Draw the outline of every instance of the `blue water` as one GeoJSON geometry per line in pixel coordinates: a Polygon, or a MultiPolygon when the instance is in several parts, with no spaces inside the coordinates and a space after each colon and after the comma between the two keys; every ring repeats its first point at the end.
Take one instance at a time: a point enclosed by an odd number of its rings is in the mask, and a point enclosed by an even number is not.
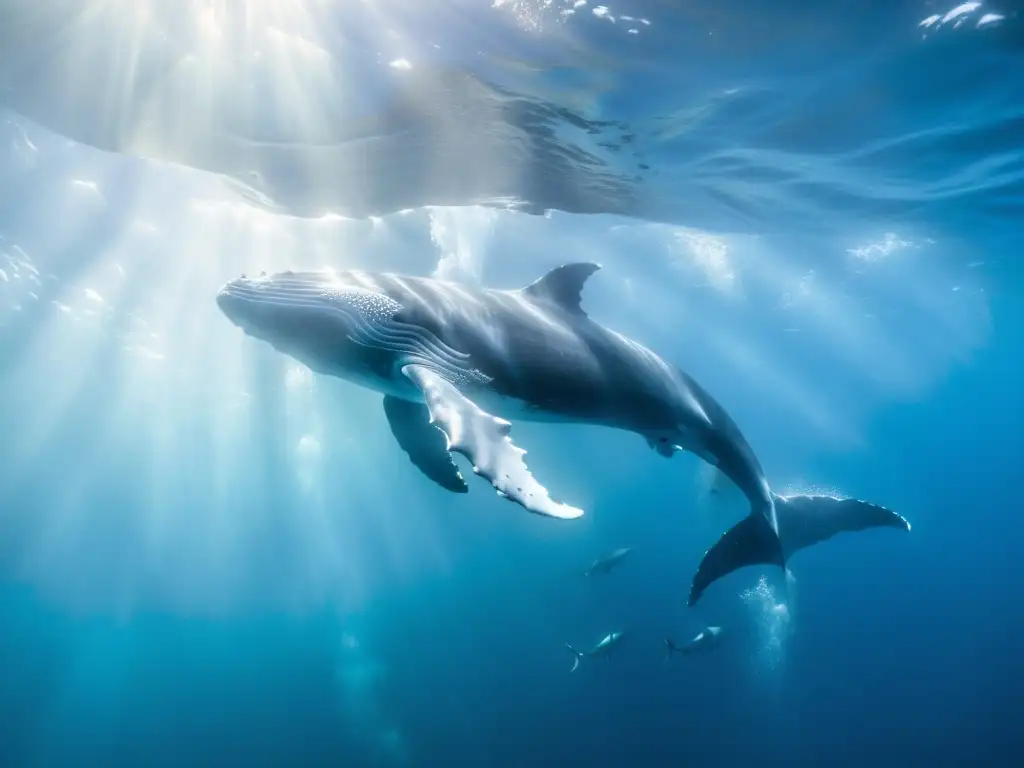
{"type": "Polygon", "coordinates": [[[1024,409],[1020,409],[1024,184],[1024,24],[1012,2],[792,2],[588,3],[470,0],[410,4],[268,0],[237,3],[4,2],[0,8],[0,692],[0,766],[353,765],[357,766],[1016,765],[1024,758],[1018,507],[1024,409]],[[580,521],[543,520],[501,500],[475,477],[466,496],[453,496],[421,477],[389,435],[377,394],[310,373],[230,326],[212,300],[222,282],[243,272],[326,266],[407,272],[502,288],[524,286],[558,263],[600,261],[582,299],[591,317],[650,346],[694,375],[734,415],[778,492],[815,490],[875,500],[906,516],[914,530],[848,533],[793,556],[791,585],[773,568],[747,568],[715,584],[695,609],[685,606],[690,579],[705,550],[747,510],[736,495],[710,496],[706,469],[689,454],[665,462],[635,436],[590,427],[515,423],[514,436],[553,493],[587,510],[580,521]],[[663,638],[686,641],[707,624],[724,626],[727,640],[716,652],[663,662],[663,638]],[[617,629],[629,633],[615,657],[573,665],[564,643],[587,647],[617,629]],[[618,571],[596,581],[580,575],[598,553],[622,545],[637,549],[618,571]]]}

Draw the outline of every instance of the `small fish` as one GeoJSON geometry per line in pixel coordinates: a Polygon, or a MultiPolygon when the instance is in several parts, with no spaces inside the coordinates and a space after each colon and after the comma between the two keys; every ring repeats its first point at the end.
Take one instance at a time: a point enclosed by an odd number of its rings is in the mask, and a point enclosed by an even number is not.
{"type": "Polygon", "coordinates": [[[722,627],[710,626],[704,629],[699,633],[689,642],[681,646],[677,645],[670,639],[666,639],[665,643],[667,650],[665,662],[669,661],[675,653],[688,654],[700,651],[709,650],[718,645],[721,639],[722,631],[722,627]]]}
{"type": "Polygon", "coordinates": [[[591,650],[583,652],[577,650],[567,642],[565,646],[570,652],[574,654],[574,663],[571,672],[574,672],[578,667],[581,660],[585,657],[607,657],[618,645],[624,636],[625,632],[612,632],[607,635],[595,646],[591,650]]]}
{"type": "Polygon", "coordinates": [[[584,573],[585,576],[590,577],[596,575],[604,575],[609,573],[622,562],[622,560],[634,549],[626,547],[614,550],[604,554],[595,559],[591,565],[584,573]]]}

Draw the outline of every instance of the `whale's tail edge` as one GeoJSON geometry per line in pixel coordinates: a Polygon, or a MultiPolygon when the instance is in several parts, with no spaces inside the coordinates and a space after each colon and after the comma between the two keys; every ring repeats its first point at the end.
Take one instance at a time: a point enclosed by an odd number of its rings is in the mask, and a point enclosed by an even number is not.
{"type": "Polygon", "coordinates": [[[767,516],[755,511],[725,533],[705,554],[693,578],[688,601],[690,607],[694,606],[711,583],[740,568],[753,565],[775,565],[785,570],[786,562],[780,537],[767,516]]]}

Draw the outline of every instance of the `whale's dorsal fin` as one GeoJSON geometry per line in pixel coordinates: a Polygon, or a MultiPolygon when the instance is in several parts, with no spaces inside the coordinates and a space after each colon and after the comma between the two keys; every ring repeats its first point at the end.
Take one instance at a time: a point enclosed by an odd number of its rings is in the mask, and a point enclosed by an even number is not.
{"type": "Polygon", "coordinates": [[[581,292],[586,280],[602,267],[595,263],[581,262],[563,265],[555,268],[522,290],[525,295],[534,300],[548,301],[573,314],[586,315],[581,307],[581,292]]]}

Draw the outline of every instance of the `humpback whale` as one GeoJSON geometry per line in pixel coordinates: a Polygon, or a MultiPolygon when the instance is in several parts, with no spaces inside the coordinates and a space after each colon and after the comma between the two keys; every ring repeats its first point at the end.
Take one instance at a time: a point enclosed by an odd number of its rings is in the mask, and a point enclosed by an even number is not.
{"type": "Polygon", "coordinates": [[[451,454],[459,453],[503,496],[533,513],[563,519],[579,518],[583,510],[552,499],[523,462],[525,451],[512,442],[510,420],[583,423],[627,430],[640,435],[661,457],[687,450],[718,468],[749,499],[750,513],[742,535],[732,542],[743,549],[738,559],[786,566],[776,519],[776,500],[754,451],[725,409],[693,378],[646,347],[592,320],[580,305],[583,285],[601,267],[593,263],[571,263],[556,268],[524,288],[513,290],[475,288],[428,278],[358,271],[289,272],[232,279],[222,287],[215,298],[223,314],[248,335],[264,341],[320,374],[339,377],[384,394],[383,410],[397,442],[423,474],[450,491],[464,493],[468,487],[451,454]]]}
{"type": "Polygon", "coordinates": [[[604,575],[609,573],[622,562],[624,558],[632,552],[632,548],[620,548],[604,554],[595,559],[589,568],[584,572],[584,576],[590,577],[596,575],[604,575]]]}
{"type": "MultiPolygon", "coordinates": [[[[798,551],[842,533],[878,527],[887,527],[910,531],[910,523],[900,515],[883,507],[856,499],[821,496],[796,495],[787,497],[775,496],[775,504],[780,538],[786,560],[798,551]]],[[[746,543],[747,536],[756,538],[759,534],[751,529],[745,518],[728,530],[705,554],[692,581],[688,604],[693,607],[711,583],[742,567],[772,562],[746,543]]]]}
{"type": "Polygon", "coordinates": [[[717,626],[707,626],[691,640],[682,646],[677,645],[670,639],[665,639],[666,651],[665,662],[669,661],[674,653],[688,654],[700,651],[709,650],[720,643],[722,635],[722,628],[717,626]]]}
{"type": "Polygon", "coordinates": [[[571,644],[565,643],[565,647],[574,655],[574,662],[570,671],[573,672],[577,669],[581,660],[586,657],[602,657],[607,658],[618,645],[626,633],[620,631],[609,633],[595,646],[591,650],[582,652],[574,648],[571,644]]]}

